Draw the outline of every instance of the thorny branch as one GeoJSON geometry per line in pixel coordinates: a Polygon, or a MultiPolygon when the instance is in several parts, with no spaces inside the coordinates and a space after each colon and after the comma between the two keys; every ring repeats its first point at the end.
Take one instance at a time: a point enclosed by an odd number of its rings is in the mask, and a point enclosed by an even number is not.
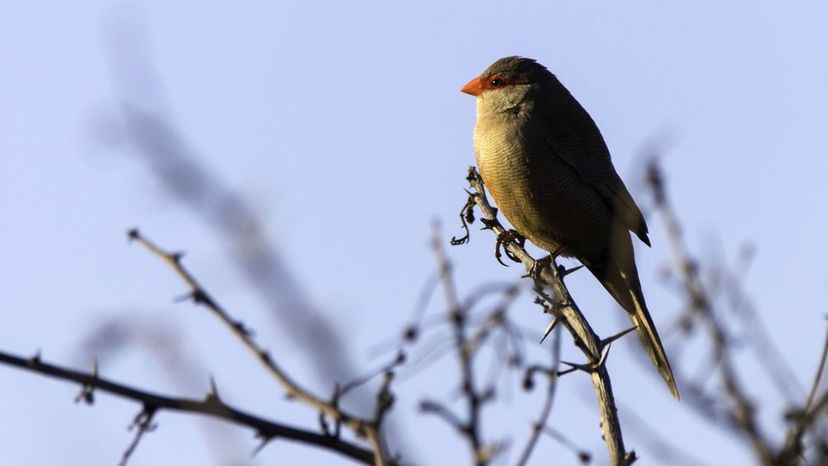
{"type": "Polygon", "coordinates": [[[214,387],[203,400],[170,397],[139,389],[101,377],[94,371],[87,373],[66,368],[44,362],[39,355],[28,358],[20,357],[0,351],[0,362],[46,376],[77,383],[82,386],[82,395],[75,399],[91,405],[94,401],[93,392],[98,390],[141,403],[142,409],[133,425],[138,429],[135,439],[125,454],[122,463],[128,459],[141,435],[151,428],[154,414],[162,410],[177,411],[205,415],[248,427],[256,431],[259,437],[267,439],[286,439],[337,452],[363,464],[375,464],[373,452],[336,437],[299,429],[269,420],[232,407],[221,399],[214,387]]]}
{"type": "Polygon", "coordinates": [[[393,400],[389,390],[390,377],[387,377],[380,390],[377,402],[378,406],[372,419],[365,419],[344,410],[338,403],[339,394],[337,392],[331,401],[327,401],[310,393],[288,375],[269,353],[261,347],[253,340],[252,333],[243,323],[232,318],[228,313],[207,291],[182,264],[182,254],[165,251],[144,237],[136,228],[128,232],[129,239],[139,243],[167,264],[190,289],[190,297],[194,303],[205,307],[231,330],[231,331],[281,385],[291,398],[298,400],[318,410],[322,416],[330,418],[337,424],[341,424],[351,429],[357,436],[368,440],[374,451],[374,465],[379,466],[393,464],[384,448],[384,443],[381,437],[381,424],[393,400]]]}
{"type": "MultiPolygon", "coordinates": [[[[519,240],[500,241],[501,238],[514,238],[514,234],[503,227],[497,219],[497,212],[487,200],[482,179],[474,167],[470,167],[467,178],[472,188],[469,194],[469,200],[460,215],[464,222],[474,219],[471,209],[472,202],[480,209],[485,228],[493,231],[499,239],[498,244],[504,248],[508,257],[521,262],[530,275],[535,275],[537,284],[536,289],[540,298],[547,303],[554,316],[559,319],[572,335],[577,345],[587,357],[588,363],[577,366],[591,375],[594,388],[600,411],[601,427],[608,451],[610,462],[613,466],[625,466],[635,461],[636,457],[634,452],[627,452],[624,446],[623,439],[609,375],[604,364],[610,345],[602,341],[595,333],[574,301],[563,281],[566,271],[559,267],[553,258],[550,259],[551,267],[542,267],[542,262],[536,260],[529,255],[519,240]],[[555,294],[551,297],[543,291],[544,286],[550,287],[555,294]]],[[[452,243],[461,243],[468,238],[462,238],[452,243]]]]}

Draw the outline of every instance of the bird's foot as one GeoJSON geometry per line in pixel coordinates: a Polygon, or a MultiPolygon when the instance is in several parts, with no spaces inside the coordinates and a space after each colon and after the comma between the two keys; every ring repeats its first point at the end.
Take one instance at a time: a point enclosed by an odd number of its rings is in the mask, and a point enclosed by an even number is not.
{"type": "Polygon", "coordinates": [[[501,265],[507,266],[509,265],[502,261],[502,256],[504,255],[514,262],[520,262],[520,259],[510,252],[507,246],[509,243],[514,242],[522,248],[525,244],[525,238],[515,230],[511,229],[505,231],[499,235],[498,235],[495,246],[495,256],[497,260],[501,265]],[[501,247],[503,251],[503,255],[501,252],[501,247]]]}

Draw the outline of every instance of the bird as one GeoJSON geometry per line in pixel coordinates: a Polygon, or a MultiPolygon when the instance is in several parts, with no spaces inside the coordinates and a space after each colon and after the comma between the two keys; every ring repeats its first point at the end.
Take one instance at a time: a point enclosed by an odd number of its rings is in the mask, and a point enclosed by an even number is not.
{"type": "Polygon", "coordinates": [[[648,246],[650,242],[644,217],[613,165],[609,150],[597,125],[587,112],[555,75],[534,59],[517,56],[509,56],[498,60],[462,88],[462,92],[476,97],[476,122],[473,139],[477,165],[484,184],[498,207],[519,234],[554,256],[574,257],[590,271],[629,316],[646,351],[676,399],[681,398],[669,361],[645,302],[635,262],[631,233],[648,246]]]}

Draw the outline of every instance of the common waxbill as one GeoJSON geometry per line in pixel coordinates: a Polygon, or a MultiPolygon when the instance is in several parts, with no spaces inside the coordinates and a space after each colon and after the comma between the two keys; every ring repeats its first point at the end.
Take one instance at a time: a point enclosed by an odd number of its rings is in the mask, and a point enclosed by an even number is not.
{"type": "Polygon", "coordinates": [[[649,247],[648,230],[642,214],[613,166],[608,149],[598,128],[590,116],[556,77],[543,66],[532,59],[513,56],[500,59],[462,88],[463,92],[477,97],[477,121],[474,132],[474,147],[480,173],[497,206],[519,233],[538,246],[553,254],[578,258],[627,312],[647,352],[676,398],[679,394],[666,354],[645,303],[635,263],[630,231],[649,247]]]}

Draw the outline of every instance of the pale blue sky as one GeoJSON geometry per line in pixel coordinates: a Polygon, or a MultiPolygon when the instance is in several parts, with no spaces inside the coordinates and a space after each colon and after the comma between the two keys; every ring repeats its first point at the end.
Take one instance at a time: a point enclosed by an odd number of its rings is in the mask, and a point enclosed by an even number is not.
{"type": "MultiPolygon", "coordinates": [[[[200,357],[200,384],[213,374],[229,400],[279,419],[313,428],[316,416],[302,406],[282,401],[280,390],[209,316],[170,301],[184,290],[172,275],[140,249],[126,246],[124,230],[136,225],[167,247],[188,250],[187,263],[225,304],[259,330],[260,338],[297,377],[310,378],[225,255],[220,239],[191,212],[168,200],[148,170],[126,150],[117,122],[120,95],[139,96],[134,105],[165,107],[205,165],[257,207],[298,281],[350,340],[354,357],[365,369],[377,363],[369,348],[403,327],[421,287],[435,267],[427,244],[433,218],[442,220],[447,237],[459,232],[456,214],[464,201],[465,168],[473,162],[474,101],[458,89],[501,55],[533,56],[553,70],[599,123],[621,175],[642,202],[639,151],[648,139],[666,140],[665,171],[690,246],[705,259],[721,253],[731,263],[742,243],[754,243],[758,251],[746,285],[780,349],[789,357],[802,386],[812,374],[825,329],[828,225],[823,205],[828,196],[828,60],[828,6],[823,2],[549,2],[416,2],[123,2],[89,0],[74,2],[0,2],[0,152],[4,168],[0,174],[0,258],[5,315],[0,331],[0,349],[28,355],[40,347],[47,361],[81,366],[79,347],[96,323],[126,315],[169,324],[181,345],[200,357]],[[130,46],[147,57],[163,90],[164,102],[155,100],[128,66],[130,46]],[[359,245],[369,243],[375,255],[363,255],[359,245]],[[320,269],[335,280],[319,281],[320,269]]],[[[115,464],[131,437],[124,429],[139,407],[101,394],[94,408],[71,404],[77,388],[0,366],[0,465],[115,464]]],[[[674,402],[654,374],[631,367],[632,338],[612,356],[613,385],[622,404],[710,464],[749,464],[740,447],[674,402]]],[[[422,395],[449,396],[452,359],[401,385],[395,413],[421,464],[460,464],[467,452],[442,422],[416,414],[416,403],[422,395]]],[[[206,443],[200,420],[162,412],[159,430],[147,437],[130,464],[221,464],[206,443]]],[[[550,422],[603,460],[603,453],[587,377],[564,379],[550,422]]],[[[491,234],[474,232],[470,245],[450,249],[462,293],[486,281],[515,281],[521,271],[494,263],[491,234]]],[[[637,249],[642,280],[656,323],[665,323],[678,313],[678,300],[659,282],[658,271],[670,257],[660,222],[652,218],[653,249],[637,249]]],[[[146,387],[200,398],[203,393],[177,387],[150,352],[136,348],[104,363],[104,375],[146,387]]],[[[622,328],[620,312],[592,278],[582,273],[571,280],[574,296],[604,335],[622,328]]],[[[511,432],[520,446],[540,401],[516,396],[513,405],[493,411],[486,428],[489,440],[511,432]]],[[[255,464],[348,464],[345,459],[278,442],[262,451],[255,464]]],[[[232,450],[225,457],[244,460],[254,444],[249,431],[221,430],[232,450]]],[[[545,439],[535,460],[555,455],[563,465],[576,462],[558,443],[545,439]]],[[[657,464],[637,431],[627,429],[626,443],[640,452],[642,466],[657,464]]],[[[540,332],[546,320],[525,302],[513,312],[540,332]]],[[[762,376],[747,381],[756,392],[777,399],[762,376]]]]}

